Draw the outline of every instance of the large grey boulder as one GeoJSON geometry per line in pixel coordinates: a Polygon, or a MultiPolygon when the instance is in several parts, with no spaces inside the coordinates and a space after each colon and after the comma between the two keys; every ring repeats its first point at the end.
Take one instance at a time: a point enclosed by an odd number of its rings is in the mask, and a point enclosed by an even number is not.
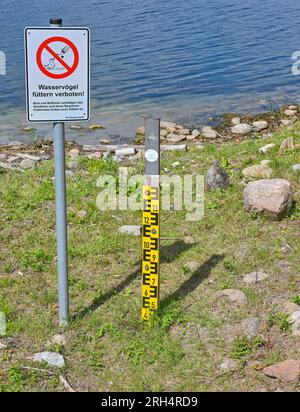
{"type": "Polygon", "coordinates": [[[230,180],[229,177],[225,171],[221,166],[219,161],[215,160],[213,165],[209,170],[207,174],[206,181],[206,189],[209,190],[214,190],[220,188],[225,188],[230,184],[230,180]]]}
{"type": "Polygon", "coordinates": [[[280,219],[289,211],[292,206],[293,202],[290,182],[284,179],[261,179],[247,184],[243,194],[244,198],[244,209],[249,212],[255,211],[268,213],[273,219],[280,219]]]}

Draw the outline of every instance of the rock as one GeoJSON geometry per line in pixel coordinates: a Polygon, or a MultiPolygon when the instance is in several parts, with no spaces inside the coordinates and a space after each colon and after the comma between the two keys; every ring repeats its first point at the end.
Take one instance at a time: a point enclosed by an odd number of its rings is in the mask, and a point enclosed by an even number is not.
{"type": "Polygon", "coordinates": [[[201,133],[205,138],[209,139],[213,139],[217,138],[217,132],[214,130],[209,126],[206,126],[202,128],[201,133]]]}
{"type": "Polygon", "coordinates": [[[291,126],[293,125],[293,121],[288,119],[281,119],[280,122],[283,126],[291,126]]]}
{"type": "Polygon", "coordinates": [[[173,134],[178,130],[174,127],[169,127],[166,129],[169,134],[173,134]]]}
{"type": "Polygon", "coordinates": [[[136,133],[137,134],[143,134],[141,135],[145,134],[145,127],[143,126],[141,126],[137,128],[136,133]]]}
{"type": "Polygon", "coordinates": [[[32,169],[36,167],[36,162],[32,160],[28,159],[23,159],[20,163],[20,167],[23,169],[32,169]]]}
{"type": "Polygon", "coordinates": [[[161,128],[163,129],[167,129],[172,127],[176,127],[177,125],[176,123],[172,122],[162,121],[160,124],[161,128]]]}
{"type": "Polygon", "coordinates": [[[161,145],[161,151],[178,151],[178,150],[182,151],[186,151],[187,150],[187,146],[186,144],[183,144],[179,145],[161,145]]]}
{"type": "MultiPolygon", "coordinates": [[[[32,155],[25,153],[18,153],[15,155],[23,159],[28,159],[36,162],[40,162],[44,157],[45,160],[45,155],[41,156],[43,157],[39,156],[32,155]]],[[[47,155],[46,156],[47,158],[47,155]]]]}
{"type": "Polygon", "coordinates": [[[110,144],[111,141],[108,139],[101,139],[100,142],[102,144],[107,145],[105,144],[110,144]]]}
{"type": "Polygon", "coordinates": [[[284,139],[280,146],[279,153],[280,154],[284,153],[287,150],[295,150],[295,145],[293,136],[288,138],[284,139]]]}
{"type": "Polygon", "coordinates": [[[65,366],[65,362],[63,356],[60,354],[53,352],[39,352],[41,353],[36,353],[33,358],[34,361],[41,362],[46,362],[48,365],[53,366],[60,368],[61,368],[65,366]]]}
{"type": "Polygon", "coordinates": [[[166,129],[162,129],[160,132],[160,137],[165,137],[169,134],[167,130],[166,129]]]}
{"type": "Polygon", "coordinates": [[[24,145],[22,142],[18,141],[13,141],[9,142],[8,146],[14,148],[16,147],[17,148],[23,147],[24,145]]]}
{"type": "Polygon", "coordinates": [[[90,126],[89,125],[89,129],[94,130],[105,128],[101,125],[99,124],[95,124],[90,126]]]}
{"type": "Polygon", "coordinates": [[[133,147],[130,147],[126,148],[116,149],[115,154],[118,158],[119,157],[134,155],[135,153],[135,149],[133,147]]]}
{"type": "Polygon", "coordinates": [[[297,110],[286,109],[284,112],[285,115],[291,117],[296,115],[297,114],[297,110]]]}
{"type": "Polygon", "coordinates": [[[52,339],[52,343],[55,344],[63,346],[65,346],[67,342],[66,343],[66,339],[63,335],[57,334],[58,335],[54,335],[52,339]]]}
{"type": "Polygon", "coordinates": [[[248,183],[243,193],[244,199],[244,209],[249,212],[255,211],[260,212],[265,212],[275,219],[280,219],[289,211],[292,206],[293,202],[290,182],[283,179],[263,179],[257,181],[248,183]]]}
{"type": "Polygon", "coordinates": [[[195,128],[192,132],[192,136],[194,136],[196,138],[200,136],[200,132],[196,129],[195,128]]]}
{"type": "Polygon", "coordinates": [[[192,261],[188,262],[183,266],[188,270],[191,271],[196,271],[199,267],[200,266],[198,262],[192,261]]]}
{"type": "Polygon", "coordinates": [[[214,190],[220,188],[225,188],[229,186],[230,182],[229,177],[225,171],[221,166],[219,161],[215,160],[213,165],[209,170],[206,177],[206,189],[210,191],[210,190],[214,190]]]}
{"type": "Polygon", "coordinates": [[[243,280],[246,284],[250,284],[257,283],[263,280],[268,278],[269,276],[269,275],[263,272],[261,272],[257,271],[259,272],[254,272],[250,273],[245,276],[244,276],[243,280]]]}
{"type": "Polygon", "coordinates": [[[195,148],[200,149],[204,149],[205,148],[204,144],[200,143],[201,142],[196,142],[194,146],[195,148]]]}
{"type": "Polygon", "coordinates": [[[292,302],[288,302],[288,304],[287,302],[284,308],[284,312],[288,315],[292,315],[295,312],[300,311],[300,306],[299,306],[296,304],[292,302]]]}
{"type": "Polygon", "coordinates": [[[241,123],[236,125],[232,127],[231,128],[231,132],[235,134],[246,134],[250,132],[251,132],[252,128],[250,125],[243,123],[241,123]]]}
{"type": "Polygon", "coordinates": [[[88,158],[101,159],[103,155],[102,152],[94,152],[87,156],[88,158]]]}
{"type": "Polygon", "coordinates": [[[231,119],[232,126],[233,124],[234,126],[240,124],[240,120],[241,121],[239,117],[235,117],[231,119]]]}
{"type": "Polygon", "coordinates": [[[190,130],[186,128],[184,129],[180,129],[179,131],[181,136],[182,135],[189,135],[190,134],[190,130]]]}
{"type": "Polygon", "coordinates": [[[181,164],[179,161],[177,161],[173,163],[172,166],[174,168],[175,168],[181,164]]]}
{"type": "Polygon", "coordinates": [[[68,154],[69,157],[73,159],[77,158],[80,154],[80,151],[76,148],[72,149],[71,149],[68,154]]]}
{"type": "Polygon", "coordinates": [[[297,110],[297,106],[293,105],[291,105],[287,107],[289,108],[287,109],[293,110],[297,110]]]}
{"type": "Polygon", "coordinates": [[[83,128],[79,125],[71,125],[70,128],[71,129],[77,130],[75,129],[79,129],[83,128]]]}
{"type": "Polygon", "coordinates": [[[259,121],[256,121],[252,123],[253,130],[257,132],[265,129],[268,128],[268,122],[263,120],[259,121]]]}
{"type": "Polygon", "coordinates": [[[71,170],[76,170],[79,166],[78,162],[76,161],[69,161],[71,162],[67,162],[67,167],[71,170]]]}
{"type": "Polygon", "coordinates": [[[225,359],[224,359],[222,363],[219,365],[219,369],[224,372],[228,372],[235,371],[239,369],[239,362],[236,360],[227,358],[225,359]]]}
{"type": "Polygon", "coordinates": [[[296,311],[295,311],[289,316],[289,320],[291,324],[293,324],[300,321],[300,310],[296,311]]]}
{"type": "Polygon", "coordinates": [[[0,168],[9,169],[13,169],[13,166],[10,164],[3,162],[0,161],[0,168]]]}
{"type": "MultiPolygon", "coordinates": [[[[74,172],[71,170],[66,170],[66,176],[69,176],[70,177],[74,175],[74,172]]],[[[54,180],[56,178],[53,177],[52,179],[54,180]]]]}
{"type": "Polygon", "coordinates": [[[266,159],[265,159],[261,161],[260,164],[265,166],[269,164],[270,162],[270,160],[266,159]]]}
{"type": "Polygon", "coordinates": [[[0,153],[0,162],[2,159],[2,161],[7,159],[7,154],[3,153],[0,153]]]}
{"type": "Polygon", "coordinates": [[[141,236],[141,226],[133,225],[125,225],[121,227],[117,230],[121,233],[127,234],[135,236],[141,236]]]}
{"type": "Polygon", "coordinates": [[[168,133],[167,140],[168,142],[173,143],[177,143],[186,139],[186,136],[184,135],[177,135],[173,133],[169,134],[168,133]]]}
{"type": "Polygon", "coordinates": [[[247,304],[247,299],[245,295],[242,291],[235,289],[225,289],[221,291],[216,293],[216,296],[219,297],[227,297],[231,302],[236,303],[239,305],[243,306],[247,304]]]}
{"type": "Polygon", "coordinates": [[[284,382],[288,383],[291,382],[295,382],[298,380],[300,372],[300,360],[289,359],[284,361],[264,368],[263,371],[264,374],[272,378],[277,378],[284,382]]]}
{"type": "Polygon", "coordinates": [[[79,210],[81,211],[78,211],[76,215],[77,217],[77,218],[81,219],[85,219],[88,215],[88,212],[84,210],[79,210]]]}
{"type": "Polygon", "coordinates": [[[268,144],[260,148],[259,149],[259,153],[264,154],[265,154],[270,151],[270,150],[276,146],[274,143],[269,143],[271,144],[268,144]]]}
{"type": "Polygon", "coordinates": [[[245,336],[249,339],[253,339],[254,338],[259,334],[260,320],[256,317],[250,317],[252,318],[245,319],[243,323],[243,327],[245,336]]]}
{"type": "Polygon", "coordinates": [[[300,164],[296,164],[292,166],[293,173],[294,172],[300,171],[300,164]]]}
{"type": "Polygon", "coordinates": [[[190,140],[194,140],[197,138],[193,135],[187,135],[186,138],[187,140],[192,141],[190,140]]]}
{"type": "Polygon", "coordinates": [[[2,312],[0,312],[0,336],[5,336],[6,334],[6,317],[4,313],[2,312]]]}
{"type": "Polygon", "coordinates": [[[295,322],[292,327],[292,335],[296,337],[300,337],[300,320],[296,322],[295,322]]]}
{"type": "Polygon", "coordinates": [[[20,160],[18,156],[11,156],[7,159],[7,163],[12,164],[16,163],[19,159],[20,160]]]}
{"type": "Polygon", "coordinates": [[[242,174],[247,178],[258,178],[267,179],[271,178],[273,174],[273,169],[263,164],[256,164],[258,165],[253,165],[243,169],[242,174]]]}

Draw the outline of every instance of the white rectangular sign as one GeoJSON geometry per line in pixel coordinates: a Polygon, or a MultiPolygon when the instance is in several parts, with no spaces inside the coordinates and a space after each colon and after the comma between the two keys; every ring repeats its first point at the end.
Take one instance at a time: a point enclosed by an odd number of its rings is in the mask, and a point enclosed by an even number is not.
{"type": "Polygon", "coordinates": [[[26,86],[27,118],[29,122],[46,122],[85,121],[89,119],[90,105],[90,36],[89,29],[85,28],[25,28],[25,35],[26,86]]]}

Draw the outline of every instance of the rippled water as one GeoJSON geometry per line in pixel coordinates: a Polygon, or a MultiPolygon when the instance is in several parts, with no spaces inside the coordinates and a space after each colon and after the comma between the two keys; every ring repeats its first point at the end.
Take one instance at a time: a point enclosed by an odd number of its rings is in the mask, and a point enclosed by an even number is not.
{"type": "MultiPolygon", "coordinates": [[[[25,26],[47,26],[50,17],[62,17],[66,26],[89,26],[92,34],[92,66],[91,70],[93,111],[91,122],[103,123],[107,127],[105,131],[79,136],[79,140],[96,141],[100,135],[131,137],[135,128],[140,122],[140,116],[145,113],[152,113],[171,120],[179,120],[188,124],[201,125],[208,115],[231,111],[256,111],[268,109],[273,105],[284,101],[298,102],[300,78],[291,75],[292,53],[300,48],[300,0],[252,0],[248,3],[237,0],[217,0],[213,2],[202,0],[117,0],[111,1],[89,0],[84,1],[66,0],[33,0],[29,1],[1,0],[1,24],[0,49],[7,54],[7,76],[0,76],[0,141],[10,140],[23,137],[25,96],[24,85],[23,30],[25,26]]],[[[51,125],[39,129],[40,134],[51,135],[51,125]]]]}

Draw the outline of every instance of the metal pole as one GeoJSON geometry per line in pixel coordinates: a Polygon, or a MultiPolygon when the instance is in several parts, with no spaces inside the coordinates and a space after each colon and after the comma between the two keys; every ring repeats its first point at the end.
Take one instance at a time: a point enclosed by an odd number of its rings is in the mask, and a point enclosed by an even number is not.
{"type": "MultiPolygon", "coordinates": [[[[66,185],[65,162],[65,126],[63,122],[57,122],[53,124],[54,151],[55,173],[56,206],[56,224],[57,246],[57,257],[58,279],[59,318],[61,325],[66,326],[68,325],[69,317],[69,301],[68,278],[68,264],[67,241],[67,224],[66,201],[66,185]]],[[[50,27],[62,27],[62,19],[50,19],[50,27]]]]}
{"type": "Polygon", "coordinates": [[[141,316],[143,320],[150,320],[152,315],[158,311],[159,303],[159,282],[160,244],[160,151],[160,119],[150,118],[145,118],[145,179],[143,189],[143,210],[142,233],[142,311],[141,316]]]}

